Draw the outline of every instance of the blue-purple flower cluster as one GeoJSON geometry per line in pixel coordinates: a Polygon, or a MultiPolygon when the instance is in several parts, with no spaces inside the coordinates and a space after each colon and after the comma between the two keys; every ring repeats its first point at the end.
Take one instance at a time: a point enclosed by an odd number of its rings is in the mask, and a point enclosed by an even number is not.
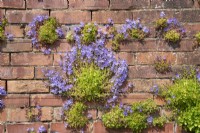
{"type": "MultiPolygon", "coordinates": [[[[47,130],[43,125],[38,128],[38,132],[37,133],[47,133],[47,130]]],[[[34,128],[32,127],[33,128],[28,128],[27,131],[29,133],[36,133],[36,132],[34,128]]]]}
{"type": "Polygon", "coordinates": [[[1,97],[0,104],[0,110],[4,108],[5,107],[4,100],[3,102],[2,97],[7,95],[6,91],[5,91],[4,87],[0,87],[0,99],[1,97]]]}
{"type": "MultiPolygon", "coordinates": [[[[39,48],[40,47],[39,44],[40,43],[38,37],[38,31],[41,25],[42,26],[46,20],[47,22],[50,17],[49,16],[39,15],[35,17],[32,22],[30,22],[28,26],[29,26],[30,30],[28,31],[26,35],[30,38],[31,38],[31,41],[33,45],[35,48],[39,48]]],[[[55,28],[56,34],[57,32],[58,37],[62,38],[64,35],[64,34],[61,28],[59,27],[58,26],[56,30],[55,28]]],[[[49,54],[51,53],[51,49],[46,47],[44,47],[41,51],[45,54],[49,54]]]]}

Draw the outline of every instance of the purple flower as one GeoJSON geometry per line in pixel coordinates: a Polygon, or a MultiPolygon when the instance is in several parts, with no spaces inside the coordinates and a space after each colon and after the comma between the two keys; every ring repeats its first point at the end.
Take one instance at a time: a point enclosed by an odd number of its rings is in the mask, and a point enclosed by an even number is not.
{"type": "Polygon", "coordinates": [[[151,116],[150,115],[147,119],[148,124],[152,124],[153,120],[153,117],[151,116]]]}
{"type": "Polygon", "coordinates": [[[158,95],[159,91],[159,87],[156,85],[154,85],[151,89],[150,87],[150,92],[156,94],[154,95],[158,95]]]}
{"type": "Polygon", "coordinates": [[[4,88],[5,87],[0,87],[0,96],[6,96],[7,94],[4,88]]]}
{"type": "Polygon", "coordinates": [[[27,131],[29,133],[31,133],[35,131],[33,127],[32,128],[28,128],[27,131]]]}
{"type": "Polygon", "coordinates": [[[70,99],[66,101],[63,106],[63,110],[65,111],[69,109],[72,105],[73,103],[73,99],[70,99]]]}
{"type": "Polygon", "coordinates": [[[198,72],[196,78],[197,76],[197,79],[200,83],[200,72],[198,72]]]}
{"type": "Polygon", "coordinates": [[[41,133],[46,133],[48,131],[46,129],[43,125],[39,127],[38,132],[41,133]]]}
{"type": "Polygon", "coordinates": [[[64,35],[62,28],[58,27],[56,30],[56,32],[61,39],[64,35]]]}
{"type": "Polygon", "coordinates": [[[160,13],[160,17],[163,18],[165,17],[165,13],[163,11],[160,13]]]}
{"type": "Polygon", "coordinates": [[[92,114],[89,113],[87,116],[88,119],[92,119],[92,114]]]}
{"type": "Polygon", "coordinates": [[[12,41],[14,36],[12,35],[14,34],[7,34],[7,37],[9,41],[12,41]]]}
{"type": "Polygon", "coordinates": [[[41,49],[42,52],[46,55],[52,54],[51,53],[51,49],[49,47],[48,49],[44,48],[46,49],[41,49]]]}
{"type": "Polygon", "coordinates": [[[3,109],[5,106],[3,100],[0,100],[0,109],[3,109]]]}
{"type": "Polygon", "coordinates": [[[149,33],[149,29],[147,27],[143,27],[143,29],[142,29],[144,33],[148,34],[149,33]]]}

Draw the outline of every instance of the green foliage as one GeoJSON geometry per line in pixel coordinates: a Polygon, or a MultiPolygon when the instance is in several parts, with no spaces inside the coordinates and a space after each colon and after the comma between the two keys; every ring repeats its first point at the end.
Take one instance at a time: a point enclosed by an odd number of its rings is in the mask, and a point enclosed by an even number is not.
{"type": "Polygon", "coordinates": [[[185,111],[180,114],[178,118],[178,122],[183,126],[187,128],[185,129],[191,132],[198,133],[200,133],[200,104],[197,105],[197,106],[189,108],[185,111]]]}
{"type": "MultiPolygon", "coordinates": [[[[116,106],[102,116],[102,120],[105,126],[105,127],[110,128],[117,129],[122,128],[126,128],[130,129],[135,133],[143,132],[141,131],[149,126],[149,124],[147,121],[148,116],[151,116],[157,113],[158,109],[158,108],[154,101],[150,99],[140,102],[134,103],[130,106],[130,108],[127,106],[121,107],[123,106],[116,106]]],[[[153,122],[153,126],[158,126],[162,127],[166,121],[167,120],[163,117],[161,117],[157,116],[153,122]]]]}
{"type": "Polygon", "coordinates": [[[181,37],[180,33],[175,30],[169,30],[169,32],[168,30],[164,36],[165,41],[171,42],[174,43],[178,43],[176,42],[180,41],[181,37]]]}
{"type": "Polygon", "coordinates": [[[157,20],[156,23],[156,30],[161,30],[165,28],[166,26],[167,28],[167,19],[165,18],[161,18],[157,20]]]}
{"type": "Polygon", "coordinates": [[[72,43],[74,43],[75,42],[73,33],[72,32],[68,32],[66,36],[66,38],[67,42],[72,43]]]}
{"type": "Polygon", "coordinates": [[[72,107],[68,110],[70,111],[65,111],[66,121],[71,128],[82,128],[87,124],[88,120],[86,116],[85,115],[84,111],[86,110],[86,106],[83,103],[77,102],[76,103],[72,105],[72,107]]]}
{"type": "Polygon", "coordinates": [[[98,30],[97,25],[96,27],[94,23],[88,23],[88,25],[87,23],[81,31],[82,36],[81,39],[82,44],[88,45],[96,40],[96,35],[97,37],[98,30]]]}
{"type": "Polygon", "coordinates": [[[113,41],[112,42],[112,48],[114,51],[118,51],[120,48],[120,41],[121,43],[124,39],[124,35],[119,33],[120,34],[116,34],[113,41]]]}
{"type": "Polygon", "coordinates": [[[56,32],[56,29],[58,25],[58,23],[56,19],[57,18],[50,18],[46,20],[42,26],[41,25],[38,31],[38,36],[39,42],[41,42],[43,44],[52,44],[56,41],[57,41],[59,37],[58,36],[56,32]]]}
{"type": "Polygon", "coordinates": [[[156,127],[162,128],[166,122],[167,120],[168,119],[164,116],[160,116],[162,117],[155,117],[153,120],[153,126],[156,127]]]}
{"type": "Polygon", "coordinates": [[[200,45],[200,33],[199,31],[196,35],[195,33],[195,39],[197,43],[197,45],[200,45]]]}
{"type": "Polygon", "coordinates": [[[109,70],[107,69],[101,69],[93,63],[89,64],[85,63],[87,64],[82,65],[79,69],[74,69],[74,73],[76,80],[73,90],[72,89],[71,94],[76,100],[81,101],[100,101],[107,100],[105,99],[108,94],[107,94],[109,91],[109,87],[111,86],[110,79],[111,74],[109,70]]]}
{"type": "Polygon", "coordinates": [[[132,29],[132,31],[131,29],[129,33],[131,38],[134,39],[140,40],[140,41],[144,39],[145,38],[145,34],[142,30],[136,29],[132,29]]]}
{"type": "Polygon", "coordinates": [[[171,71],[171,68],[169,62],[168,63],[167,59],[158,57],[154,63],[155,70],[160,73],[164,74],[171,71]]]}
{"type": "Polygon", "coordinates": [[[113,108],[107,113],[102,116],[102,120],[105,126],[105,127],[109,128],[114,129],[124,128],[124,123],[125,123],[124,119],[125,117],[123,113],[123,109],[122,109],[118,106],[117,106],[113,108]]]}
{"type": "Polygon", "coordinates": [[[174,118],[176,119],[178,115],[178,117],[177,121],[188,130],[192,132],[199,133],[200,131],[200,111],[199,113],[200,107],[200,84],[196,76],[196,70],[193,68],[188,69],[188,68],[184,70],[182,74],[177,77],[173,84],[164,89],[162,89],[161,94],[165,99],[168,103],[166,106],[174,112],[174,118]]]}
{"type": "Polygon", "coordinates": [[[6,38],[5,31],[5,27],[8,23],[7,19],[5,18],[3,18],[0,26],[0,40],[5,40],[6,38]]]}

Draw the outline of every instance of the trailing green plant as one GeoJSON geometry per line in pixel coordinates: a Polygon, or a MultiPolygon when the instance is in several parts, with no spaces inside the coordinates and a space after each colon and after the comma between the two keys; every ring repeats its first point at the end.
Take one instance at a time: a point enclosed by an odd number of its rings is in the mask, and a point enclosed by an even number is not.
{"type": "Polygon", "coordinates": [[[164,56],[164,58],[160,57],[157,57],[154,63],[155,70],[160,73],[164,74],[171,71],[171,67],[170,64],[164,56]]]}
{"type": "Polygon", "coordinates": [[[196,33],[194,37],[195,39],[195,46],[200,46],[200,32],[199,32],[197,33],[196,33]]]}
{"type": "Polygon", "coordinates": [[[88,122],[88,118],[86,117],[85,112],[87,108],[84,104],[80,102],[76,102],[75,104],[71,106],[71,108],[67,111],[64,112],[66,120],[65,118],[65,121],[69,127],[79,129],[79,128],[83,128],[87,123],[88,122]]]}
{"type": "Polygon", "coordinates": [[[158,86],[154,88],[152,92],[157,95],[159,95],[164,98],[166,102],[167,102],[166,107],[172,111],[174,115],[173,119],[177,120],[179,124],[183,126],[186,130],[197,133],[200,131],[200,120],[200,114],[198,110],[196,109],[199,109],[200,97],[200,75],[199,71],[194,69],[195,68],[187,68],[183,70],[182,74],[178,74],[177,73],[176,78],[172,79],[175,80],[173,84],[160,89],[159,90],[158,86]]]}
{"type": "Polygon", "coordinates": [[[14,40],[13,39],[13,35],[8,33],[5,33],[5,28],[8,24],[8,20],[4,17],[2,19],[1,17],[0,26],[0,41],[3,41],[7,39],[10,41],[14,40]]]}
{"type": "Polygon", "coordinates": [[[167,120],[166,118],[162,116],[156,115],[158,111],[158,107],[154,102],[153,100],[149,99],[148,100],[141,102],[134,103],[131,105],[130,106],[126,105],[118,105],[113,108],[102,116],[102,120],[105,127],[114,129],[125,128],[131,129],[134,133],[138,133],[142,132],[142,130],[148,127],[155,126],[157,126],[162,127],[165,123],[167,120]]]}
{"type": "Polygon", "coordinates": [[[38,16],[35,17],[31,23],[29,23],[29,28],[30,28],[28,32],[27,31],[27,36],[31,39],[33,46],[37,48],[40,48],[43,53],[44,51],[44,54],[50,54],[51,52],[50,45],[55,44],[55,43],[58,39],[63,37],[64,35],[64,34],[57,20],[56,19],[51,17],[38,15],[38,16]]]}
{"type": "Polygon", "coordinates": [[[67,43],[68,42],[72,44],[76,43],[75,42],[74,37],[72,32],[68,32],[66,36],[67,43]]]}
{"type": "Polygon", "coordinates": [[[40,121],[42,113],[41,107],[38,105],[35,107],[31,107],[27,108],[26,112],[26,116],[29,121],[40,121]]]}
{"type": "Polygon", "coordinates": [[[155,23],[155,28],[157,32],[157,36],[160,36],[164,38],[164,40],[170,43],[178,43],[185,35],[185,30],[180,24],[176,18],[172,18],[168,19],[165,17],[165,13],[163,12],[160,13],[160,17],[155,23]]]}

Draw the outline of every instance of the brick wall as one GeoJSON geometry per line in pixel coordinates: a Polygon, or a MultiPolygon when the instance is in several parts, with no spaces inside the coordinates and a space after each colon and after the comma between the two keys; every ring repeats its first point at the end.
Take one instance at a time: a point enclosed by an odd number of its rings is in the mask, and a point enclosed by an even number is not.
{"type": "MultiPolygon", "coordinates": [[[[64,40],[60,40],[58,48],[54,49],[51,55],[45,55],[32,47],[31,41],[24,36],[25,28],[27,25],[35,16],[43,14],[55,17],[63,24],[63,29],[67,29],[76,24],[83,22],[96,22],[101,24],[106,23],[108,18],[112,18],[116,24],[123,24],[126,18],[133,19],[140,17],[144,23],[151,27],[151,33],[150,37],[146,39],[144,44],[133,41],[126,45],[122,45],[120,53],[117,56],[127,60],[129,65],[129,81],[134,83],[135,87],[130,94],[125,97],[121,98],[123,103],[129,103],[143,100],[149,98],[155,98],[149,93],[149,88],[155,84],[163,84],[170,83],[171,76],[181,69],[182,65],[200,65],[200,48],[193,50],[193,35],[200,30],[200,10],[197,0],[0,0],[0,17],[5,15],[9,22],[9,26],[6,27],[6,31],[13,34],[16,38],[11,42],[1,43],[0,48],[0,85],[5,87],[8,93],[5,99],[6,108],[0,114],[0,133],[26,133],[27,128],[32,127],[38,128],[42,123],[48,129],[50,133],[55,133],[56,131],[60,133],[69,133],[70,129],[65,129],[60,117],[60,112],[64,99],[55,96],[49,93],[49,88],[44,85],[45,79],[41,71],[45,67],[57,67],[59,59],[59,54],[70,49],[70,45],[64,40]],[[182,40],[179,47],[174,49],[168,45],[162,40],[155,38],[155,31],[153,27],[153,22],[158,18],[161,11],[165,11],[168,16],[178,18],[187,30],[187,38],[182,40]],[[173,72],[166,74],[160,74],[156,72],[153,66],[154,59],[160,55],[166,56],[170,61],[173,67],[173,72]],[[26,113],[27,107],[34,106],[38,103],[42,108],[42,113],[41,122],[30,122],[26,117],[26,113]]],[[[95,121],[88,126],[85,132],[102,133],[114,133],[131,132],[127,130],[114,131],[105,129],[99,119],[101,116],[101,112],[97,110],[90,110],[95,121]]],[[[163,129],[149,129],[143,132],[150,133],[179,133],[182,131],[173,123],[167,123],[163,129]]],[[[162,101],[155,99],[158,104],[162,106],[162,101]]]]}

